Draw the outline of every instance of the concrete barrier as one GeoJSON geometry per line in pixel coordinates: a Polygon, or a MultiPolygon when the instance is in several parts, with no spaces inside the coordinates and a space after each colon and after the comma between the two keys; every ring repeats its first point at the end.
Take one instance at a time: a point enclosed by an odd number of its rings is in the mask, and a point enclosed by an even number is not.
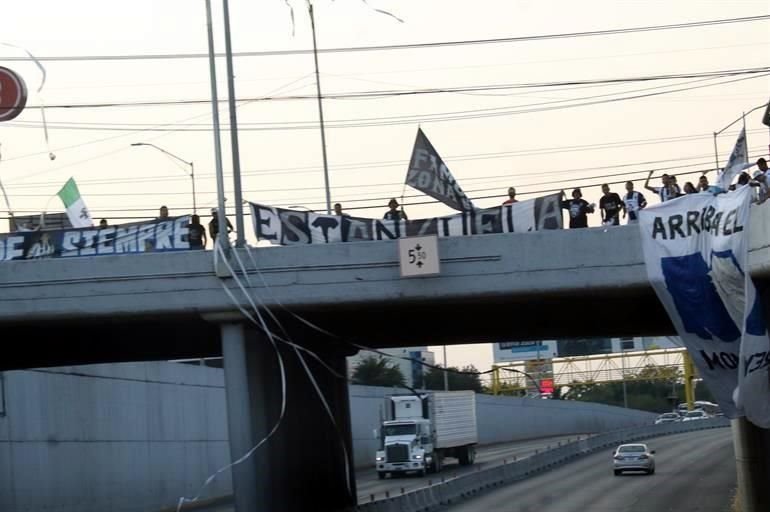
{"type": "Polygon", "coordinates": [[[714,419],[658,425],[650,425],[614,431],[567,443],[549,450],[541,451],[527,458],[509,462],[505,461],[499,466],[490,467],[463,474],[436,484],[387,499],[359,505],[356,510],[360,512],[427,512],[443,506],[447,506],[494,487],[509,484],[550,470],[568,463],[577,458],[621,444],[661,436],[718,428],[725,428],[730,426],[729,420],[722,418],[714,419]]]}

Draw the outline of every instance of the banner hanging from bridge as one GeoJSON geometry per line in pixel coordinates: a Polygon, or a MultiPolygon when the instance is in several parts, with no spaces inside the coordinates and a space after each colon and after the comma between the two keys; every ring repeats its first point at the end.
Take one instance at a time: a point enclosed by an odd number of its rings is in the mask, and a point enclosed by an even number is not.
{"type": "Polygon", "coordinates": [[[744,186],[733,192],[715,196],[705,193],[688,195],[640,211],[640,228],[647,274],[650,281],[678,333],[691,355],[705,383],[713,393],[726,416],[732,418],[743,415],[760,427],[770,427],[770,391],[768,381],[768,364],[770,360],[770,343],[760,301],[748,272],[748,226],[752,192],[750,187],[744,186]]]}
{"type": "Polygon", "coordinates": [[[560,206],[561,193],[492,208],[468,211],[449,216],[414,220],[382,220],[358,217],[330,215],[273,207],[250,202],[254,230],[257,238],[279,245],[298,245],[395,239],[413,236],[437,235],[441,237],[473,235],[495,233],[513,233],[562,228],[562,216],[560,206]]]}
{"type": "Polygon", "coordinates": [[[159,220],[103,227],[26,231],[0,235],[0,261],[74,257],[176,251],[190,249],[188,239],[190,215],[159,220]]]}

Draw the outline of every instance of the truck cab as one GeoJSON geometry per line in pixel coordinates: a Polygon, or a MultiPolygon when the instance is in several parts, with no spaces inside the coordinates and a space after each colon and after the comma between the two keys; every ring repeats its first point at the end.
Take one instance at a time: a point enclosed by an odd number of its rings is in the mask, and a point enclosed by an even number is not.
{"type": "Polygon", "coordinates": [[[381,430],[382,450],[378,451],[376,456],[378,472],[387,473],[416,471],[423,476],[431,467],[433,463],[433,439],[430,430],[430,421],[421,419],[399,420],[383,422],[381,430]]]}
{"type": "Polygon", "coordinates": [[[379,478],[412,472],[424,475],[429,471],[440,472],[444,457],[457,457],[462,465],[472,464],[475,456],[475,445],[477,441],[475,414],[475,396],[473,392],[437,392],[420,395],[395,395],[386,398],[386,410],[379,434],[381,445],[376,454],[376,466],[379,478]]]}

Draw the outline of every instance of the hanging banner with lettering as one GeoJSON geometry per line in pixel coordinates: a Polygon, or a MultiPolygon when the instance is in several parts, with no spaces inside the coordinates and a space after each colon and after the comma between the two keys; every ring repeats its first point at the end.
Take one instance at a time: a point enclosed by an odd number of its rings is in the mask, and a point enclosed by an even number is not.
{"type": "Polygon", "coordinates": [[[417,134],[405,182],[408,185],[442,202],[451,208],[461,211],[467,211],[475,209],[471,201],[459,185],[433,146],[419,127],[417,134]]]}
{"type": "Polygon", "coordinates": [[[705,383],[713,393],[726,416],[732,419],[745,413],[753,421],[762,426],[767,424],[769,402],[767,369],[769,340],[761,306],[748,272],[748,224],[752,192],[750,187],[745,186],[727,194],[691,194],[640,211],[640,229],[648,278],[690,354],[705,383]],[[741,393],[735,392],[740,383],[741,393]]]}
{"type": "Polygon", "coordinates": [[[15,232],[10,234],[0,234],[0,261],[74,257],[178,251],[190,249],[188,239],[190,215],[159,220],[103,227],[15,232]]]}
{"type": "Polygon", "coordinates": [[[381,220],[348,216],[327,215],[250,203],[254,229],[257,238],[278,245],[296,245],[395,239],[413,236],[436,235],[441,237],[473,235],[493,233],[513,233],[562,228],[562,216],[560,206],[561,194],[554,194],[503,206],[479,210],[473,210],[450,216],[413,220],[381,220]]]}

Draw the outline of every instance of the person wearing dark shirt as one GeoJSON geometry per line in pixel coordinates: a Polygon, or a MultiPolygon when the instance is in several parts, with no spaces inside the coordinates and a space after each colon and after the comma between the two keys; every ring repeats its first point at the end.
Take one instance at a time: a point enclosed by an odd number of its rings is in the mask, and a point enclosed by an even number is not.
{"type": "Polygon", "coordinates": [[[384,220],[409,220],[403,209],[398,210],[399,205],[398,201],[394,197],[388,202],[389,209],[384,215],[384,220]]]}
{"type": "Polygon", "coordinates": [[[189,245],[191,249],[201,250],[205,248],[207,241],[206,232],[204,228],[200,223],[200,217],[197,215],[192,215],[190,224],[188,224],[188,237],[189,245]]]}
{"type": "Polygon", "coordinates": [[[514,187],[510,187],[508,190],[509,199],[503,202],[503,205],[507,205],[512,204],[518,202],[516,198],[516,191],[514,187]]]}
{"type": "Polygon", "coordinates": [[[626,187],[627,193],[623,196],[624,207],[624,218],[627,211],[628,219],[627,224],[632,224],[638,222],[638,212],[647,206],[647,202],[643,194],[634,190],[634,183],[631,181],[626,181],[626,187]]]}
{"type": "MultiPolygon", "coordinates": [[[[216,208],[211,209],[212,218],[208,225],[210,237],[213,243],[215,242],[219,231],[218,217],[218,213],[216,208]]],[[[225,217],[227,232],[228,234],[233,231],[233,227],[229,220],[225,217]]]]}
{"type": "Polygon", "coordinates": [[[595,205],[589,203],[582,198],[582,194],[581,189],[577,188],[572,191],[573,200],[566,200],[561,202],[561,208],[568,210],[570,218],[569,227],[570,229],[579,228],[584,228],[588,227],[587,220],[587,213],[594,213],[594,209],[595,205]]]}
{"type": "Polygon", "coordinates": [[[686,195],[689,194],[695,194],[698,192],[692,182],[686,182],[684,186],[684,192],[686,195]]]}
{"type": "Polygon", "coordinates": [[[599,202],[600,209],[602,216],[602,221],[604,225],[614,225],[616,226],[620,224],[620,211],[625,210],[625,206],[618,194],[610,191],[608,184],[603,184],[601,187],[603,194],[599,202]]]}

